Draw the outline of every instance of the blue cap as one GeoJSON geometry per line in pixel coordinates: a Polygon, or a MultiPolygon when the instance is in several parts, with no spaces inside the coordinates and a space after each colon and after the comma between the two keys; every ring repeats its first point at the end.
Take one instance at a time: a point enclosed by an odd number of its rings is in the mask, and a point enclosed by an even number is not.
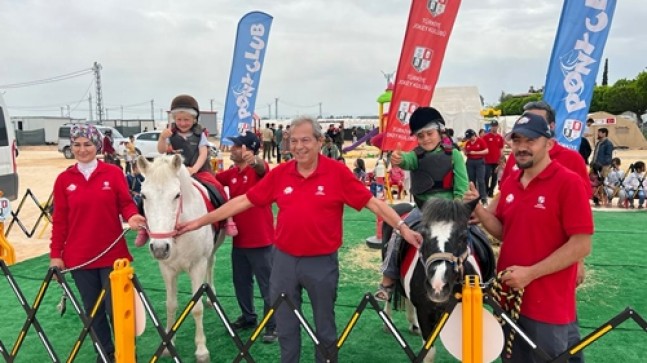
{"type": "Polygon", "coordinates": [[[248,131],[244,131],[243,133],[238,136],[228,137],[228,139],[232,141],[235,145],[240,146],[244,146],[248,149],[255,153],[259,150],[260,146],[260,141],[258,137],[252,132],[248,131]]]}
{"type": "Polygon", "coordinates": [[[510,141],[515,134],[519,134],[531,139],[535,139],[541,137],[551,138],[552,136],[548,123],[544,117],[530,112],[525,112],[515,123],[511,132],[506,135],[506,140],[510,141]]]}

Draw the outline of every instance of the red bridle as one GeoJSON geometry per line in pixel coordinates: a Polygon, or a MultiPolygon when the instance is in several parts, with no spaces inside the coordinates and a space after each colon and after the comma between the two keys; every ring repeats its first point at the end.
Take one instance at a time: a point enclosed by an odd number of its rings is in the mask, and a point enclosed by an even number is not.
{"type": "MultiPolygon", "coordinates": [[[[147,224],[145,227],[149,234],[150,238],[157,239],[162,239],[171,238],[175,237],[178,233],[176,229],[166,232],[155,232],[151,231],[147,224]]],[[[179,218],[183,208],[182,197],[180,193],[179,198],[179,204],[178,208],[176,212],[176,218],[174,228],[179,222],[179,218]]]]}

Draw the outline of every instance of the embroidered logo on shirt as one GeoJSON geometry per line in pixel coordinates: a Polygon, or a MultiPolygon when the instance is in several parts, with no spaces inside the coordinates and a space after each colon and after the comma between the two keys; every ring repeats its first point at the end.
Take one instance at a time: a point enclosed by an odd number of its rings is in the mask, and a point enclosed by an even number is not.
{"type": "Polygon", "coordinates": [[[70,184],[66,189],[71,192],[75,191],[77,188],[78,187],[74,184],[70,184]]]}
{"type": "Polygon", "coordinates": [[[325,195],[324,186],[321,186],[321,185],[317,187],[317,193],[316,191],[315,195],[325,195]]]}
{"type": "Polygon", "coordinates": [[[236,184],[238,182],[237,177],[236,179],[235,177],[231,179],[231,183],[233,184],[236,184]]]}
{"type": "Polygon", "coordinates": [[[506,198],[506,203],[508,203],[508,204],[514,201],[514,196],[513,194],[509,194],[506,198]]]}
{"type": "Polygon", "coordinates": [[[248,176],[246,175],[243,176],[243,182],[241,183],[246,184],[248,181],[248,176]]]}
{"type": "Polygon", "coordinates": [[[540,209],[546,209],[545,202],[545,197],[543,196],[539,196],[537,199],[537,204],[533,207],[540,209]]]}
{"type": "Polygon", "coordinates": [[[289,186],[285,188],[283,192],[285,195],[289,195],[293,192],[293,188],[290,186],[289,186]]]}
{"type": "Polygon", "coordinates": [[[110,184],[109,181],[104,181],[103,184],[102,190],[111,190],[110,184]]]}

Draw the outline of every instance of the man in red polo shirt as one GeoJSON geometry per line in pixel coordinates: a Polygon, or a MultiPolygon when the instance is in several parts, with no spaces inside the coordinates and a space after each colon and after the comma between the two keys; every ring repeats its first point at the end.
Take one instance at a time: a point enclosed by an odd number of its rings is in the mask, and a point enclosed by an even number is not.
{"type": "Polygon", "coordinates": [[[469,128],[465,133],[465,137],[466,141],[464,145],[463,150],[467,158],[466,163],[466,167],[469,179],[478,188],[482,204],[487,205],[487,190],[485,182],[485,169],[484,156],[489,153],[488,147],[484,140],[478,137],[475,131],[469,128]]]}
{"type": "MultiPolygon", "coordinates": [[[[231,324],[234,329],[243,329],[252,328],[257,325],[257,316],[254,305],[254,288],[253,283],[255,278],[264,301],[264,313],[267,314],[272,304],[270,297],[269,284],[272,262],[274,235],[274,223],[271,206],[253,207],[232,217],[239,233],[233,237],[233,246],[231,255],[232,265],[232,278],[236,296],[242,315],[231,324]]],[[[224,186],[229,187],[229,194],[231,198],[244,194],[261,180],[269,170],[269,164],[257,156],[261,143],[258,137],[251,132],[246,131],[241,135],[229,138],[233,143],[230,157],[235,165],[231,168],[216,174],[216,179],[224,186]]],[[[269,343],[274,342],[277,338],[275,332],[276,325],[273,315],[268,322],[262,342],[269,343]]]]}
{"type": "MultiPolygon", "coordinates": [[[[575,295],[577,263],[590,253],[593,222],[587,194],[581,186],[581,180],[579,176],[550,159],[549,152],[555,142],[544,117],[528,112],[518,119],[509,135],[515,160],[520,172],[506,179],[501,186],[500,198],[494,214],[482,207],[476,206],[475,212],[485,228],[495,237],[503,241],[496,271],[504,271],[503,282],[508,288],[525,289],[518,324],[531,340],[553,358],[562,353],[575,341],[569,341],[571,331],[577,330],[575,295]]],[[[512,350],[513,357],[503,357],[503,362],[539,362],[531,347],[517,334],[512,350]]],[[[478,197],[475,189],[472,185],[465,198],[471,200],[478,197]]]]}
{"type": "Polygon", "coordinates": [[[496,169],[499,163],[505,143],[502,136],[498,132],[499,125],[497,120],[492,120],[490,123],[490,131],[484,135],[483,139],[487,145],[488,153],[484,155],[485,169],[485,184],[488,197],[492,198],[498,181],[496,169]]]}
{"type": "MultiPolygon", "coordinates": [[[[327,350],[331,362],[337,362],[337,334],[334,311],[339,277],[338,250],[342,243],[342,226],[344,205],[348,205],[357,210],[367,208],[398,230],[407,242],[418,247],[423,237],[410,229],[392,208],[382,201],[376,199],[345,165],[320,154],[323,138],[321,127],[314,119],[305,117],[292,120],[289,144],[293,159],[274,168],[245,194],[234,198],[218,209],[200,218],[178,225],[179,233],[184,233],[239,213],[253,206],[261,207],[276,203],[279,210],[277,219],[274,261],[270,281],[271,298],[273,302],[283,294],[301,311],[302,289],[306,290],[311,301],[317,336],[323,349],[327,350]]],[[[299,320],[287,305],[282,305],[276,312],[276,318],[282,362],[298,362],[300,358],[301,340],[299,320]]],[[[316,350],[316,362],[325,362],[325,357],[316,350]]]]}

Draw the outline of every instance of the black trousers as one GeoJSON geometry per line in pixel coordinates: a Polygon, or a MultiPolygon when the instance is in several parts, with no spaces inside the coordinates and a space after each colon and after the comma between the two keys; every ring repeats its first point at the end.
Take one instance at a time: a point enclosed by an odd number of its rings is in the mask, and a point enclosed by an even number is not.
{"type": "Polygon", "coordinates": [[[87,315],[91,312],[103,287],[107,290],[104,302],[98,308],[92,326],[101,344],[108,354],[113,354],[115,350],[112,338],[111,327],[112,311],[111,296],[109,288],[110,283],[109,276],[113,269],[111,266],[110,268],[96,268],[98,269],[76,270],[71,272],[72,276],[83,301],[84,309],[87,315]]]}

